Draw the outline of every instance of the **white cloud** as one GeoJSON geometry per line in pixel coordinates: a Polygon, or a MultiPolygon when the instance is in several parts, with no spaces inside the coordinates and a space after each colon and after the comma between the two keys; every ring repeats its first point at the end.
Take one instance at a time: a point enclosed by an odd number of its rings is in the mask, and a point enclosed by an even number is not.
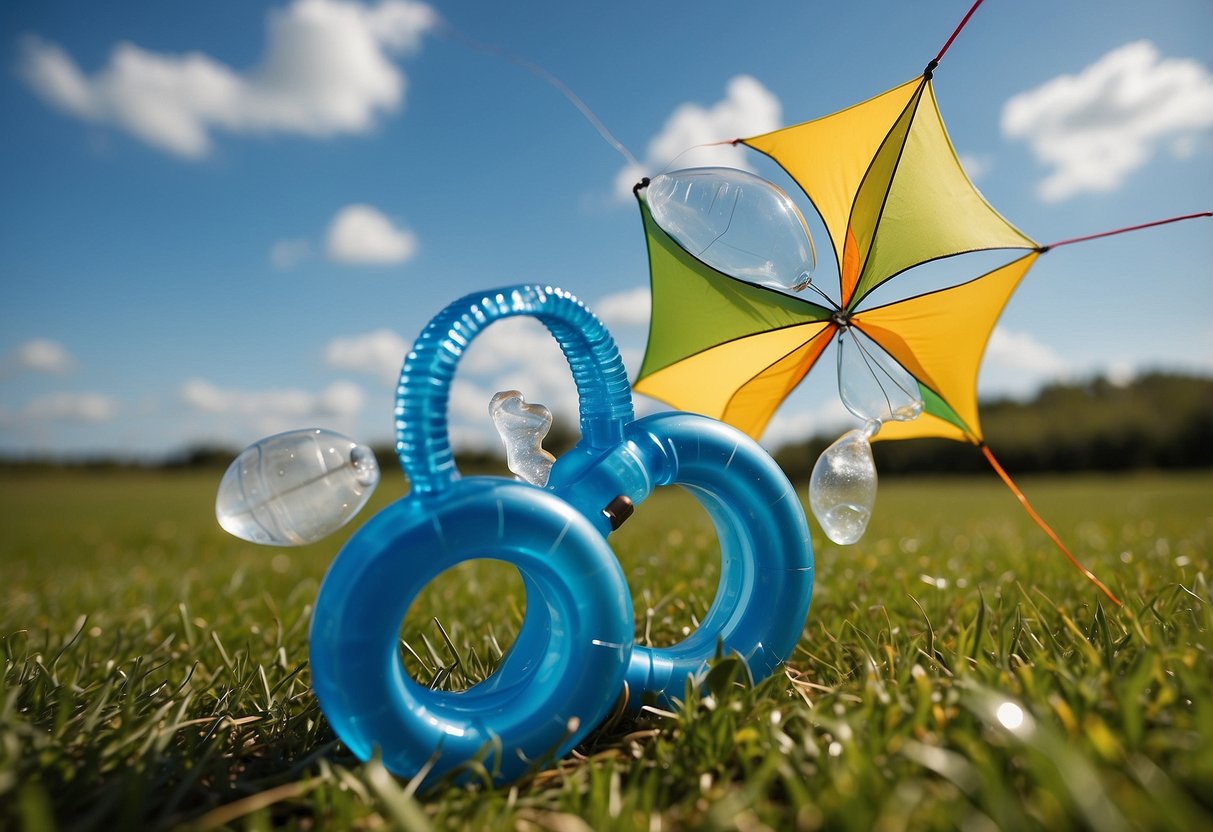
{"type": "Polygon", "coordinates": [[[519,390],[528,402],[544,404],[561,421],[572,421],[564,426],[576,431],[579,402],[569,366],[553,337],[538,321],[528,318],[510,318],[493,323],[472,341],[460,362],[458,375],[452,387],[450,414],[453,422],[460,421],[469,426],[478,426],[491,437],[495,435],[488,413],[488,403],[496,392],[513,389],[519,390]]]}
{"type": "Polygon", "coordinates": [[[1138,370],[1132,365],[1127,362],[1119,361],[1113,363],[1107,367],[1105,374],[1109,382],[1115,386],[1120,387],[1127,387],[1135,381],[1138,375],[1138,370]]]}
{"type": "Polygon", "coordinates": [[[308,240],[300,238],[281,240],[274,243],[270,251],[270,260],[274,267],[280,270],[289,270],[307,260],[311,255],[311,244],[308,240]]]}
{"type": "Polygon", "coordinates": [[[222,389],[202,379],[192,379],[181,385],[180,392],[181,400],[191,408],[210,414],[275,419],[300,419],[316,417],[356,415],[363,407],[365,395],[361,387],[351,382],[341,381],[335,382],[318,394],[298,389],[254,390],[222,389]]]}
{"type": "Polygon", "coordinates": [[[365,395],[363,389],[357,384],[347,381],[339,381],[331,384],[319,394],[317,411],[321,414],[331,414],[337,416],[352,416],[358,414],[362,409],[365,402],[365,395]]]}
{"type": "Polygon", "coordinates": [[[1037,158],[1053,170],[1037,187],[1038,196],[1047,201],[1059,201],[1084,192],[1107,192],[1120,186],[1129,174],[1146,163],[1160,145],[1169,144],[1173,152],[1193,146],[1192,135],[1213,128],[1213,74],[1195,59],[1162,59],[1152,43],[1140,40],[1111,51],[1076,75],[1062,75],[1006,101],[1000,122],[1005,136],[1026,139],[1037,158]]]}
{"type": "Polygon", "coordinates": [[[761,438],[761,445],[774,452],[784,445],[804,441],[814,436],[836,432],[840,435],[851,427],[855,420],[837,396],[831,396],[815,408],[805,409],[797,403],[789,403],[774,414],[761,438]]]}
{"type": "Polygon", "coordinates": [[[51,339],[37,338],[21,344],[4,359],[3,364],[11,370],[49,373],[63,375],[76,369],[78,363],[62,343],[51,339]]]}
{"type": "Polygon", "coordinates": [[[644,346],[633,346],[617,342],[618,347],[630,380],[635,380],[643,361],[645,350],[644,346]]]}
{"type": "MultiPolygon", "coordinates": [[[[501,447],[489,414],[489,402],[498,391],[520,390],[527,402],[543,404],[553,412],[557,430],[578,431],[579,399],[568,363],[555,340],[542,324],[532,318],[516,317],[495,321],[471,341],[461,358],[450,388],[447,411],[451,441],[455,447],[497,450],[501,447]]],[[[637,395],[633,404],[638,415],[667,408],[637,395]]],[[[643,350],[623,345],[620,352],[633,373],[643,350]]],[[[590,307],[598,312],[601,303],[590,307]]],[[[395,370],[400,368],[398,355],[395,370]]]]}
{"type": "Polygon", "coordinates": [[[993,168],[993,163],[991,157],[984,155],[960,154],[959,159],[962,167],[970,180],[976,182],[987,174],[993,168]]]}
{"type": "Polygon", "coordinates": [[[467,379],[456,377],[451,383],[448,402],[448,414],[451,421],[466,424],[482,423],[482,427],[491,423],[488,406],[496,390],[490,391],[467,379]]]}
{"type": "Polygon", "coordinates": [[[647,326],[650,320],[651,292],[649,287],[641,286],[635,288],[603,297],[593,306],[593,310],[600,320],[610,328],[640,327],[647,326]]]}
{"type": "Polygon", "coordinates": [[[344,207],[336,214],[327,231],[327,251],[330,258],[339,262],[367,265],[387,265],[403,263],[415,254],[417,247],[416,237],[410,230],[396,227],[386,216],[370,205],[356,204],[344,207]]]}
{"type": "Polygon", "coordinates": [[[635,184],[646,175],[651,175],[677,159],[679,168],[716,165],[749,169],[744,148],[727,144],[708,147],[698,146],[768,132],[781,126],[782,108],[778,99],[758,81],[750,76],[738,75],[727,81],[724,98],[709,107],[689,102],[681,105],[669,116],[660,132],[649,142],[643,165],[626,165],[616,177],[615,190],[622,196],[630,195],[635,184]]]}
{"type": "Polygon", "coordinates": [[[533,363],[547,363],[553,360],[563,362],[563,358],[555,341],[545,328],[534,319],[517,317],[497,321],[482,331],[471,343],[460,362],[460,370],[480,375],[492,374],[508,367],[533,363]]]}
{"type": "Polygon", "coordinates": [[[242,134],[284,133],[314,137],[364,133],[372,129],[381,115],[399,110],[407,82],[393,58],[416,51],[421,37],[439,20],[431,8],[413,0],[382,0],[374,6],[348,0],[298,0],[269,14],[265,51],[258,66],[241,72],[201,52],[158,54],[126,41],[114,47],[106,64],[90,77],[62,47],[35,35],[25,36],[19,68],[30,87],[49,103],[78,118],[123,129],[153,147],[186,158],[203,158],[212,150],[214,131],[242,134]]]}
{"type": "Polygon", "coordinates": [[[79,422],[98,424],[113,421],[119,410],[118,402],[113,397],[98,393],[86,392],[77,393],[67,392],[59,392],[33,399],[19,414],[20,421],[27,423],[39,423],[48,421],[79,422]]]}
{"type": "Polygon", "coordinates": [[[1213,143],[1206,139],[1203,143],[1196,135],[1187,134],[1178,137],[1170,143],[1170,152],[1175,158],[1183,160],[1191,158],[1209,147],[1213,143]]]}
{"type": "Polygon", "coordinates": [[[389,384],[396,381],[409,346],[399,334],[386,328],[356,336],[334,338],[328,345],[325,354],[325,361],[332,367],[370,374],[389,384]]]}
{"type": "Polygon", "coordinates": [[[1067,377],[1071,369],[1067,361],[1052,348],[1042,343],[1029,333],[1011,331],[999,326],[994,329],[987,345],[985,356],[986,361],[1004,368],[1028,373],[1042,381],[1067,377]]]}
{"type": "Polygon", "coordinates": [[[353,436],[357,435],[358,419],[366,400],[364,389],[351,381],[336,381],[318,392],[296,389],[224,389],[202,379],[191,379],[179,387],[180,400],[197,418],[184,420],[181,430],[196,441],[246,443],[250,436],[267,436],[291,430],[315,427],[323,427],[353,436]]]}

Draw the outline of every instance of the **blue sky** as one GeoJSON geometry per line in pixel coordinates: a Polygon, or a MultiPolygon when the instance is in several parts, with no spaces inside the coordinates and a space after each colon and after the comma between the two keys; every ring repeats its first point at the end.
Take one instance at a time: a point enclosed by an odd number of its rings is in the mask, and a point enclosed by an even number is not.
{"type": "MultiPolygon", "coordinates": [[[[373,443],[391,438],[393,378],[407,345],[432,315],[463,293],[520,282],[548,282],[574,291],[607,321],[633,369],[643,350],[647,312],[645,247],[636,208],[619,186],[635,173],[556,89],[500,53],[528,60],[567,83],[650,173],[666,167],[674,148],[757,133],[833,112],[917,76],[967,11],[969,0],[728,3],[709,2],[515,3],[310,0],[104,3],[17,0],[0,7],[0,195],[0,455],[115,453],[149,458],[192,443],[221,442],[236,449],[277,430],[322,425],[373,443]]],[[[990,203],[1033,238],[1044,242],[1213,207],[1213,5],[1207,1],[987,0],[954,44],[934,77],[937,97],[956,149],[990,203]]],[[[1213,221],[1204,219],[1056,250],[1040,260],[1008,307],[986,355],[982,395],[1027,395],[1047,381],[1163,368],[1213,374],[1213,221]]],[[[452,430],[457,443],[490,443],[487,403],[495,390],[515,387],[573,420],[573,388],[555,350],[538,327],[501,324],[472,345],[451,398],[452,430]]],[[[844,424],[828,363],[782,408],[766,439],[772,445],[844,424]]],[[[985,270],[957,257],[937,277],[960,282],[985,270]]],[[[747,165],[791,188],[752,155],[733,149],[720,162],[747,165]]],[[[823,231],[816,236],[823,272],[832,268],[823,231]]],[[[678,166],[709,160],[688,154],[678,166]]]]}

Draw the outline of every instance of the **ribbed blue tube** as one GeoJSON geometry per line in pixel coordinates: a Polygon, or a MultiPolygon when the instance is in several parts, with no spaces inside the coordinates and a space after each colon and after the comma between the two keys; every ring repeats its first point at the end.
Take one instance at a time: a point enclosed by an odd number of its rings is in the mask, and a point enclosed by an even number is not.
{"type": "Polygon", "coordinates": [[[483,293],[474,293],[450,304],[427,325],[404,362],[398,384],[395,413],[398,456],[415,494],[436,494],[460,478],[452,455],[447,424],[447,409],[451,384],[459,359],[475,337],[493,322],[504,318],[522,316],[536,317],[552,333],[569,363],[580,399],[581,445],[603,450],[623,441],[623,427],[634,419],[627,373],[614,340],[598,319],[575,297],[562,289],[537,285],[520,285],[483,293]]]}

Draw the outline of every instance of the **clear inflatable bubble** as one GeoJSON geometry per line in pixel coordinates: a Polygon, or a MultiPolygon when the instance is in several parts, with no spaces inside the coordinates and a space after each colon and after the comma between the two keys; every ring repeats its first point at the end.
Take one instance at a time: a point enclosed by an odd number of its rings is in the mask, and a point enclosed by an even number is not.
{"type": "Polygon", "coordinates": [[[870,439],[879,429],[879,422],[874,420],[867,423],[864,428],[849,431],[823,452],[816,462],[810,479],[809,492],[811,509],[829,539],[837,544],[848,545],[857,542],[864,534],[873,509],[877,488],[877,474],[871,450],[870,439]]]}
{"type": "Polygon", "coordinates": [[[254,543],[294,547],[318,541],[347,523],[363,507],[379,481],[379,467],[371,449],[337,433],[315,428],[286,432],[263,439],[246,448],[231,464],[221,480],[216,501],[216,516],[221,526],[233,535],[254,543]]]}
{"type": "Polygon", "coordinates": [[[553,421],[552,415],[548,408],[538,403],[527,403],[519,391],[512,390],[496,393],[489,405],[490,415],[506,449],[508,469],[526,482],[541,487],[546,486],[555,457],[542,448],[542,442],[548,433],[553,421]]]}
{"type": "Polygon", "coordinates": [[[739,169],[709,167],[678,170],[651,178],[644,197],[655,222],[690,253],[725,274],[762,285],[800,291],[809,285],[815,264],[815,251],[804,217],[786,192],[763,178],[739,169]]]}
{"type": "Polygon", "coordinates": [[[844,405],[852,414],[866,421],[912,421],[920,415],[924,406],[917,381],[891,356],[881,347],[853,326],[840,333],[838,347],[838,377],[840,394],[844,405]]]}

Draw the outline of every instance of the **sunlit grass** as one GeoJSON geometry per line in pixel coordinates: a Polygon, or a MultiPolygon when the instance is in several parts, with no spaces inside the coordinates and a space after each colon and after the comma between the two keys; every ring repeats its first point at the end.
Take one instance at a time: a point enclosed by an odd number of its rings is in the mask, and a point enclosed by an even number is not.
{"type": "MultiPolygon", "coordinates": [[[[716,664],[705,692],[690,690],[680,707],[612,718],[572,756],[518,784],[496,789],[446,783],[425,794],[348,754],[334,738],[311,693],[306,662],[311,603],[339,540],[296,550],[258,548],[226,536],[212,520],[215,474],[4,474],[0,482],[0,632],[0,828],[380,828],[637,829],[1202,828],[1213,822],[1213,645],[1208,581],[1213,523],[1213,475],[1025,479],[1023,488],[1085,563],[1126,602],[1117,609],[1064,560],[995,479],[885,480],[872,527],[860,546],[837,547],[816,534],[817,585],[805,633],[785,672],[752,687],[738,663],[726,657],[716,664]]],[[[686,494],[662,491],[612,538],[634,593],[639,641],[672,644],[694,626],[714,594],[719,549],[707,517],[686,494]]],[[[488,674],[518,629],[526,600],[508,566],[458,569],[422,594],[401,626],[411,673],[423,681],[458,690],[488,674]]]]}

